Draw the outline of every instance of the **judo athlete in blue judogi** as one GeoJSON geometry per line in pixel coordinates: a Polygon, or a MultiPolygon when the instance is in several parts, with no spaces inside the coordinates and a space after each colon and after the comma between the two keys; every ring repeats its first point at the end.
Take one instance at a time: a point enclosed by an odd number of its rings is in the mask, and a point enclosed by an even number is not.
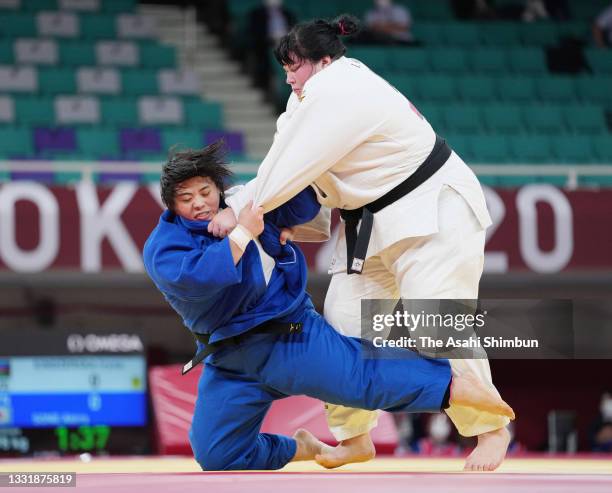
{"type": "Polygon", "coordinates": [[[237,227],[221,240],[208,232],[209,221],[223,205],[223,191],[230,174],[220,155],[220,144],[214,144],[202,150],[176,153],[164,166],[161,182],[162,198],[167,208],[144,246],[144,261],[148,274],[191,331],[197,335],[199,352],[208,346],[216,348],[204,361],[205,367],[200,380],[190,437],[195,458],[204,470],[253,470],[280,469],[290,461],[314,459],[326,446],[303,429],[291,437],[260,433],[261,424],[273,401],[292,395],[307,395],[324,401],[363,409],[418,412],[438,412],[449,405],[449,399],[473,407],[499,408],[501,404],[484,389],[468,390],[474,381],[456,377],[452,379],[448,360],[426,359],[408,350],[374,348],[362,339],[344,337],[336,331],[316,312],[306,291],[307,264],[299,248],[290,241],[280,241],[287,228],[310,221],[320,211],[314,192],[308,187],[280,208],[264,215],[249,205],[240,212],[237,227]],[[364,348],[373,352],[376,358],[364,358],[364,348]]]}

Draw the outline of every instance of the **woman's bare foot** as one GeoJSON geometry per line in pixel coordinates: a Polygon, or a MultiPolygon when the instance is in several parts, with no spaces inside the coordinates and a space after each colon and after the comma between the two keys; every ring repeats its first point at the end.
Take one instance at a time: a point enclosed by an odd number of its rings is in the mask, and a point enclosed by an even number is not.
{"type": "Polygon", "coordinates": [[[292,460],[293,461],[297,461],[314,460],[317,455],[334,450],[334,448],[322,442],[305,429],[298,429],[293,436],[297,443],[296,453],[292,460]]]}
{"type": "Polygon", "coordinates": [[[341,441],[337,446],[327,451],[317,455],[315,459],[318,464],[329,469],[338,467],[350,463],[365,462],[374,458],[376,454],[375,447],[368,432],[353,438],[341,441]]]}
{"type": "Polygon", "coordinates": [[[478,436],[478,443],[476,447],[468,457],[464,467],[464,471],[493,471],[503,462],[510,440],[510,432],[504,427],[497,430],[482,434],[478,436]]]}
{"type": "Polygon", "coordinates": [[[456,405],[470,407],[495,414],[506,416],[513,420],[515,418],[515,414],[511,407],[496,394],[494,390],[488,387],[483,383],[470,371],[466,371],[456,376],[453,376],[451,384],[450,405],[456,405]]]}

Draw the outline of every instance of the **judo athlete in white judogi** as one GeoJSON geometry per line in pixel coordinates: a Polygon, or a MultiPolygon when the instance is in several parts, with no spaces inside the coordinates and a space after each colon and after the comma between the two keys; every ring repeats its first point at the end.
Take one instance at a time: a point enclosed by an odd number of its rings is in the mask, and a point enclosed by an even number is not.
{"type": "Polygon", "coordinates": [[[267,214],[248,205],[240,212],[238,225],[226,239],[216,238],[206,230],[209,222],[224,205],[220,196],[230,171],[221,160],[218,144],[202,150],[174,154],[162,172],[162,199],[168,207],[145,244],[143,257],[147,273],[197,339],[199,354],[183,369],[187,371],[201,359],[206,364],[199,383],[190,439],[196,461],[206,470],[249,469],[279,469],[291,461],[312,459],[330,449],[303,429],[293,437],[260,433],[261,424],[273,401],[292,395],[305,394],[325,401],[370,409],[380,408],[400,412],[437,412],[455,402],[512,414],[510,407],[482,385],[474,392],[475,379],[452,377],[448,360],[423,358],[416,353],[392,348],[379,349],[364,341],[344,336],[336,331],[316,312],[306,291],[306,261],[298,247],[290,241],[281,243],[281,229],[310,221],[320,208],[312,189],[307,187],[282,206],[267,214]]]}
{"type": "MultiPolygon", "coordinates": [[[[227,203],[233,208],[216,217],[208,230],[221,235],[231,230],[234,215],[250,200],[268,212],[283,204],[306,186],[312,184],[322,205],[351,212],[385,199],[387,203],[370,215],[371,229],[365,259],[347,258],[347,236],[344,226],[340,231],[330,269],[333,275],[325,303],[325,318],[345,335],[360,336],[360,299],[388,299],[391,308],[398,299],[477,299],[484,258],[485,230],[491,223],[480,184],[471,170],[436,134],[429,123],[403,95],[360,61],[343,56],[345,49],[338,36],[355,32],[355,18],[344,16],[333,22],[317,21],[298,25],[282,40],[275,54],[287,73],[287,82],[293,89],[285,112],[279,118],[273,144],[258,170],[257,177],[227,203]],[[406,180],[433,169],[433,173],[412,189],[389,198],[406,180]]],[[[478,445],[466,461],[467,470],[493,470],[503,461],[509,441],[508,417],[452,405],[446,412],[462,436],[478,436],[478,445]]],[[[371,458],[374,451],[368,432],[376,425],[377,413],[329,405],[328,424],[340,444],[333,452],[320,458],[322,464],[330,467],[371,458]]],[[[487,359],[455,359],[450,361],[455,376],[469,370],[494,390],[487,359]]]]}

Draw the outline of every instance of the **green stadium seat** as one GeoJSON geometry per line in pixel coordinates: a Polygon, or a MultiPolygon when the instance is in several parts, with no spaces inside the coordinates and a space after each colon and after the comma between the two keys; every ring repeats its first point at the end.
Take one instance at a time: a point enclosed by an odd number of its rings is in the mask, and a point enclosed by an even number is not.
{"type": "MultiPolygon", "coordinates": [[[[135,160],[142,162],[158,162],[160,165],[167,161],[168,157],[168,154],[166,150],[162,150],[161,152],[153,152],[155,151],[147,152],[140,152],[135,160]]],[[[156,174],[159,180],[159,173],[156,174]]]]}
{"type": "Polygon", "coordinates": [[[483,102],[487,103],[496,99],[497,97],[497,91],[494,78],[486,76],[469,76],[465,77],[457,78],[457,85],[459,96],[464,102],[483,102]]]}
{"type": "Polygon", "coordinates": [[[474,154],[472,148],[470,137],[466,135],[462,134],[445,133],[441,135],[447,142],[452,149],[458,155],[466,162],[470,162],[474,161],[474,154]]]}
{"type": "Polygon", "coordinates": [[[334,18],[346,10],[345,9],[342,1],[332,1],[328,1],[322,2],[295,2],[291,5],[291,9],[293,9],[293,5],[298,4],[305,4],[298,8],[300,18],[305,19],[320,18],[318,17],[327,18],[334,18]]]}
{"type": "Polygon", "coordinates": [[[350,47],[347,53],[347,56],[354,58],[364,63],[372,70],[381,74],[392,68],[393,62],[390,55],[390,51],[388,48],[365,46],[360,46],[356,47],[350,47]]]}
{"type": "Polygon", "coordinates": [[[169,152],[171,150],[200,149],[204,144],[202,131],[187,129],[163,129],[161,133],[162,143],[162,147],[164,151],[169,152]]]}
{"type": "MultiPolygon", "coordinates": [[[[229,0],[225,3],[227,3],[229,12],[232,17],[238,17],[245,16],[253,9],[257,7],[261,4],[260,0],[229,0]]],[[[307,2],[298,2],[304,4],[307,2]]]]}
{"type": "Polygon", "coordinates": [[[419,41],[426,46],[439,46],[445,44],[445,39],[443,31],[444,25],[438,23],[416,22],[412,30],[415,39],[419,41]]]}
{"type": "Polygon", "coordinates": [[[598,48],[587,49],[585,54],[589,64],[595,74],[606,75],[612,75],[612,56],[608,50],[603,50],[598,48]]]}
{"type": "Polygon", "coordinates": [[[505,74],[507,71],[508,62],[507,55],[508,54],[507,50],[490,48],[492,49],[480,49],[469,52],[468,57],[468,62],[473,71],[485,75],[505,74]]]}
{"type": "Polygon", "coordinates": [[[86,40],[113,39],[117,37],[116,26],[116,17],[113,15],[91,14],[82,14],[80,17],[80,29],[81,37],[86,40]]]}
{"type": "Polygon", "coordinates": [[[590,137],[584,136],[565,135],[563,136],[558,136],[553,138],[553,145],[556,157],[559,162],[566,163],[575,163],[579,164],[584,163],[592,163],[595,159],[595,154],[590,137]]]}
{"type": "Polygon", "coordinates": [[[557,27],[554,23],[542,22],[535,23],[528,23],[520,24],[520,31],[522,43],[527,46],[550,46],[556,44],[558,37],[557,27]]]}
{"type": "Polygon", "coordinates": [[[418,94],[420,101],[452,102],[456,102],[457,98],[457,88],[453,77],[437,76],[424,76],[419,78],[415,81],[418,94]]]}
{"type": "Polygon", "coordinates": [[[14,96],[16,120],[21,124],[28,125],[36,125],[43,124],[48,125],[55,121],[55,112],[53,98],[44,98],[29,96],[14,96]]]}
{"type": "Polygon", "coordinates": [[[11,155],[31,155],[33,152],[33,144],[30,129],[22,127],[10,127],[0,126],[0,156],[7,158],[11,157],[11,155]]]}
{"type": "Polygon", "coordinates": [[[601,163],[612,164],[612,139],[609,134],[605,135],[596,136],[592,138],[592,142],[595,154],[601,163]]]}
{"type": "Polygon", "coordinates": [[[433,48],[428,50],[427,50],[431,66],[433,71],[441,73],[456,74],[462,74],[468,71],[467,59],[465,50],[456,48],[433,48]]]}
{"type": "Polygon", "coordinates": [[[569,77],[559,77],[544,77],[536,79],[536,90],[541,101],[544,101],[556,103],[573,103],[576,99],[576,89],[573,78],[569,77]]]}
{"type": "MultiPolygon", "coordinates": [[[[612,187],[612,176],[586,175],[578,175],[578,183],[580,187],[605,187],[607,188],[612,187]]],[[[0,175],[0,181],[2,179],[0,175]]]]}
{"type": "Polygon", "coordinates": [[[24,37],[37,37],[37,29],[35,19],[33,15],[25,13],[5,12],[0,14],[0,36],[9,38],[24,37]]]}
{"type": "Polygon", "coordinates": [[[590,134],[594,135],[608,132],[604,113],[600,107],[595,105],[571,105],[563,107],[564,119],[567,127],[575,133],[582,134],[590,134]]]}
{"type": "Polygon", "coordinates": [[[443,113],[440,106],[436,104],[426,103],[417,106],[418,111],[424,116],[436,132],[442,132],[446,130],[446,124],[443,113]]]}
{"type": "Polygon", "coordinates": [[[153,70],[139,69],[124,69],[121,73],[122,92],[126,95],[134,96],[155,94],[159,94],[158,85],[157,71],[153,70]]]}
{"type": "Polygon", "coordinates": [[[74,69],[58,68],[42,67],[38,69],[39,79],[39,92],[43,94],[71,94],[76,93],[76,75],[74,69]]]}
{"type": "Polygon", "coordinates": [[[414,48],[415,49],[393,48],[391,50],[391,63],[389,64],[395,72],[407,72],[419,75],[430,70],[430,61],[427,52],[427,50],[414,48]]]}
{"type": "Polygon", "coordinates": [[[159,45],[155,43],[142,43],[140,46],[140,62],[143,67],[148,68],[171,68],[176,67],[176,56],[174,46],[159,45]]]}
{"type": "Polygon", "coordinates": [[[185,111],[185,120],[190,126],[197,127],[201,129],[219,129],[223,128],[223,123],[222,108],[220,104],[211,102],[194,101],[190,101],[185,103],[184,107],[185,111]]]}
{"type": "Polygon", "coordinates": [[[579,98],[583,101],[601,105],[610,109],[612,109],[612,76],[603,76],[589,77],[585,76],[576,78],[576,88],[579,98]]]}
{"type": "Polygon", "coordinates": [[[413,99],[418,97],[417,86],[417,82],[416,82],[418,78],[412,75],[398,74],[389,74],[386,78],[387,82],[388,82],[409,99],[413,99]]]}
{"type": "Polygon", "coordinates": [[[520,36],[518,23],[513,22],[487,22],[479,24],[479,30],[480,38],[483,44],[489,46],[509,47],[520,44],[520,36]]]}
{"type": "Polygon", "coordinates": [[[22,10],[33,12],[37,12],[45,10],[58,10],[59,6],[58,0],[21,0],[21,6],[22,10]]]}
{"type": "Polygon", "coordinates": [[[13,44],[12,40],[0,40],[0,64],[5,64],[9,65],[14,63],[14,55],[13,44]]]}
{"type": "Polygon", "coordinates": [[[103,4],[102,8],[104,12],[111,13],[129,13],[134,12],[137,2],[137,0],[102,0],[103,4]]]}
{"type": "Polygon", "coordinates": [[[545,183],[553,185],[561,188],[567,186],[568,182],[568,176],[565,174],[558,175],[546,175],[536,176],[536,183],[545,183]]]}
{"type": "Polygon", "coordinates": [[[471,105],[456,105],[449,105],[444,107],[444,117],[446,124],[446,129],[452,133],[457,134],[475,134],[479,133],[482,127],[482,117],[478,107],[471,105]]]}
{"type": "Polygon", "coordinates": [[[478,176],[478,179],[481,184],[482,185],[490,187],[499,187],[500,185],[500,178],[502,177],[487,175],[482,175],[482,174],[478,176]]]}
{"type": "Polygon", "coordinates": [[[513,105],[490,105],[483,108],[483,112],[484,122],[490,132],[492,132],[506,135],[511,134],[518,134],[523,130],[524,126],[520,109],[513,105]]]}
{"type": "Polygon", "coordinates": [[[419,1],[411,2],[410,5],[411,12],[416,19],[443,21],[449,21],[453,19],[453,14],[451,9],[450,2],[437,1],[419,1]]]}
{"type": "Polygon", "coordinates": [[[126,127],[137,125],[139,121],[136,101],[134,99],[124,98],[103,98],[101,100],[100,107],[102,118],[102,124],[112,126],[128,126],[126,127]]]}
{"type": "Polygon", "coordinates": [[[474,161],[480,163],[505,163],[511,160],[511,153],[507,137],[503,136],[488,136],[481,135],[481,136],[470,137],[471,146],[474,156],[474,161]]]}
{"type": "Polygon", "coordinates": [[[443,36],[447,45],[450,47],[462,47],[469,48],[478,47],[481,41],[479,25],[475,23],[448,23],[443,30],[443,36]]]}
{"type": "MultiPolygon", "coordinates": [[[[82,173],[78,172],[54,172],[54,177],[53,182],[59,185],[70,185],[78,183],[82,180],[82,173]]],[[[76,154],[72,153],[66,154],[60,154],[54,155],[54,160],[62,160],[66,161],[75,160],[79,160],[76,154]]]]}
{"type": "Polygon", "coordinates": [[[497,87],[500,99],[507,102],[520,103],[531,103],[537,99],[537,95],[535,81],[533,78],[525,77],[499,77],[496,82],[496,87],[497,87]]]}
{"type": "Polygon", "coordinates": [[[77,144],[80,151],[92,156],[95,160],[107,156],[112,156],[120,154],[118,132],[114,129],[98,127],[96,128],[77,128],[76,133],[77,144]]]}
{"type": "Polygon", "coordinates": [[[521,135],[517,136],[513,136],[509,138],[514,161],[523,164],[527,164],[546,163],[554,160],[550,138],[542,135],[521,135]]]}
{"type": "Polygon", "coordinates": [[[547,64],[544,50],[540,48],[513,48],[508,51],[508,60],[510,69],[517,74],[530,74],[537,75],[547,73],[547,64]]]}
{"type": "Polygon", "coordinates": [[[532,132],[550,135],[558,134],[565,131],[563,114],[560,106],[527,106],[522,108],[523,120],[525,124],[532,132]]]}
{"type": "Polygon", "coordinates": [[[94,45],[83,41],[61,40],[59,42],[59,53],[60,63],[63,65],[78,67],[79,66],[86,66],[97,65],[96,57],[94,45]]]}
{"type": "Polygon", "coordinates": [[[503,176],[497,177],[497,182],[496,186],[504,188],[516,188],[532,184],[538,181],[538,177],[531,175],[519,175],[517,176],[503,176]]]}
{"type": "Polygon", "coordinates": [[[580,21],[557,21],[557,30],[559,38],[570,38],[585,41],[590,41],[592,34],[591,26],[587,23],[580,21]]]}

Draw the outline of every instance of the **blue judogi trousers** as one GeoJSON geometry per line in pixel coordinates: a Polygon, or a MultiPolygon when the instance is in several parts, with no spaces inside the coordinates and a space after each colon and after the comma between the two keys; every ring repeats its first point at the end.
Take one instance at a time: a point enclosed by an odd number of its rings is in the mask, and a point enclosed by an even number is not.
{"type": "Polygon", "coordinates": [[[262,422],[273,401],[293,395],[306,395],[327,402],[356,408],[402,412],[439,412],[451,378],[450,364],[447,359],[428,359],[406,349],[376,348],[362,339],[345,337],[336,331],[314,310],[308,308],[297,321],[303,324],[301,332],[286,334],[255,333],[241,337],[239,342],[224,347],[208,357],[199,384],[190,438],[195,458],[204,470],[271,470],[283,468],[296,454],[296,443],[293,438],[259,432],[262,422]]]}

